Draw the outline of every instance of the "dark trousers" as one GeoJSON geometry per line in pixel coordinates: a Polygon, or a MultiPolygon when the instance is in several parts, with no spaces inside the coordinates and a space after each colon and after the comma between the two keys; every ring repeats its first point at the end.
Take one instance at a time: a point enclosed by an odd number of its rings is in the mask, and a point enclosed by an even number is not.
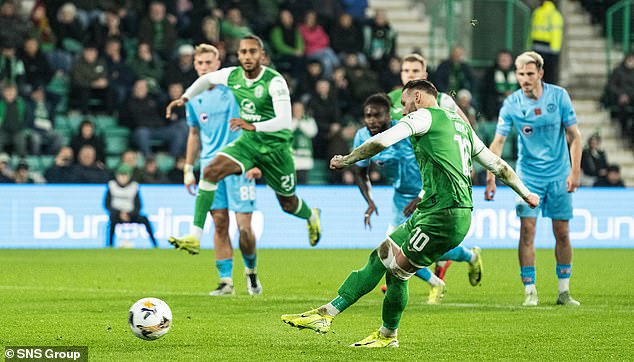
{"type": "Polygon", "coordinates": [[[142,224],[145,226],[146,230],[150,237],[153,247],[158,247],[157,242],[154,236],[152,228],[148,218],[144,215],[136,214],[131,213],[129,221],[125,221],[120,218],[120,214],[118,212],[114,212],[110,214],[109,228],[108,241],[107,247],[114,247],[114,242],[115,228],[117,224],[124,223],[131,223],[142,224]]]}

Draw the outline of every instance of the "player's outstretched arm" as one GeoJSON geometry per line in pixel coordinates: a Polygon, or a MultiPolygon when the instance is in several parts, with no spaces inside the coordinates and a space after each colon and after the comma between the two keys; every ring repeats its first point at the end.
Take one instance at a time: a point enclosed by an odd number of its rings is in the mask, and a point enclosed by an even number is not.
{"type": "MultiPolygon", "coordinates": [[[[487,171],[487,175],[485,191],[485,201],[492,201],[494,197],[496,191],[495,176],[491,171],[487,171]]],[[[489,148],[494,155],[500,156],[506,139],[506,137],[499,134],[496,134],[489,148]]]]}
{"type": "Polygon", "coordinates": [[[354,173],[355,175],[355,181],[362,195],[368,204],[368,208],[366,210],[364,214],[364,223],[365,227],[372,228],[371,221],[371,217],[372,213],[376,213],[377,217],[379,214],[378,209],[372,197],[371,189],[372,185],[371,180],[369,176],[369,166],[357,166],[354,173]]]}
{"type": "Polygon", "coordinates": [[[194,173],[194,166],[193,166],[199,152],[200,146],[200,129],[197,127],[190,127],[187,141],[186,154],[186,158],[185,165],[183,170],[184,176],[184,180],[183,182],[188,192],[192,195],[196,194],[195,187],[196,189],[196,179],[194,173]]]}
{"type": "Polygon", "coordinates": [[[413,128],[404,122],[399,122],[394,126],[385,131],[374,136],[367,140],[360,146],[356,148],[349,154],[344,156],[336,155],[331,159],[330,166],[331,169],[341,169],[352,165],[361,160],[369,158],[377,154],[386,148],[412,135],[413,128]]]}

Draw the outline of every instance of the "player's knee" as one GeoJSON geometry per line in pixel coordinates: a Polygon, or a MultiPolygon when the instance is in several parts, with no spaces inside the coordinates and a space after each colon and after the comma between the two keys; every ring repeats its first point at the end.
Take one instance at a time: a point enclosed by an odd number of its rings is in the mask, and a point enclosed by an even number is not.
{"type": "Polygon", "coordinates": [[[203,177],[205,181],[216,183],[218,182],[220,178],[219,176],[222,170],[217,164],[211,163],[204,168],[203,173],[203,177]]]}
{"type": "Polygon", "coordinates": [[[379,245],[378,252],[379,257],[384,266],[387,270],[387,272],[391,274],[395,277],[401,280],[407,280],[411,278],[414,274],[413,272],[409,272],[404,269],[398,264],[394,250],[390,241],[386,240],[379,245]]]}
{"type": "Polygon", "coordinates": [[[252,237],[253,233],[251,228],[250,225],[243,226],[239,225],[238,227],[239,237],[241,242],[245,242],[250,240],[252,237]]]}

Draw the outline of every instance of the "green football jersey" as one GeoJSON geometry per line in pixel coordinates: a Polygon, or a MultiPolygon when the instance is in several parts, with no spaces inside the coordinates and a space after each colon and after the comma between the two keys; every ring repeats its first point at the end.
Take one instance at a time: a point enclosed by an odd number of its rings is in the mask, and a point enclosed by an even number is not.
{"type": "MultiPolygon", "coordinates": [[[[276,77],[280,77],[274,81],[284,81],[280,74],[276,71],[266,67],[258,79],[254,80],[245,78],[243,67],[236,67],[228,74],[227,85],[233,93],[240,107],[240,117],[250,123],[254,123],[267,121],[275,117],[275,112],[273,106],[272,96],[269,91],[271,83],[276,77]]],[[[254,145],[259,148],[263,146],[273,149],[286,145],[290,146],[290,142],[292,134],[289,128],[274,132],[264,132],[244,131],[242,137],[254,142],[254,145]]]]}
{"type": "MultiPolygon", "coordinates": [[[[456,113],[445,109],[433,107],[427,109],[431,115],[431,125],[426,133],[411,136],[411,141],[420,170],[423,182],[424,197],[417,207],[422,210],[430,211],[453,207],[473,208],[471,176],[472,163],[471,159],[474,141],[471,127],[456,113]]],[[[417,122],[414,113],[403,119],[405,123],[417,122]]]]}
{"type": "Polygon", "coordinates": [[[389,97],[392,104],[390,111],[390,115],[392,120],[399,120],[403,117],[402,112],[403,109],[401,104],[402,94],[402,89],[395,89],[388,93],[388,97],[389,97]]]}

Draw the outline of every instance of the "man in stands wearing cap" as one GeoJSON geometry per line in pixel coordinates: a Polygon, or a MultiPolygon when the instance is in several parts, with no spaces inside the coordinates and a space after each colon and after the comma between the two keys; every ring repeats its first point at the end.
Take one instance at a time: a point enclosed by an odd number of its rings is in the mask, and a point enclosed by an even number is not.
{"type": "Polygon", "coordinates": [[[173,83],[179,83],[183,85],[183,88],[186,88],[196,80],[198,76],[196,71],[193,66],[194,62],[194,47],[189,44],[183,44],[178,49],[178,62],[170,62],[165,73],[165,84],[169,85],[173,83]]]}
{"type": "Polygon", "coordinates": [[[109,181],[107,187],[107,192],[105,198],[105,206],[110,214],[108,240],[107,247],[113,247],[115,228],[118,223],[139,223],[144,225],[154,248],[158,246],[150,223],[147,217],[140,213],[141,203],[138,183],[131,180],[132,168],[126,164],[122,164],[117,169],[115,175],[115,179],[109,181]]]}

